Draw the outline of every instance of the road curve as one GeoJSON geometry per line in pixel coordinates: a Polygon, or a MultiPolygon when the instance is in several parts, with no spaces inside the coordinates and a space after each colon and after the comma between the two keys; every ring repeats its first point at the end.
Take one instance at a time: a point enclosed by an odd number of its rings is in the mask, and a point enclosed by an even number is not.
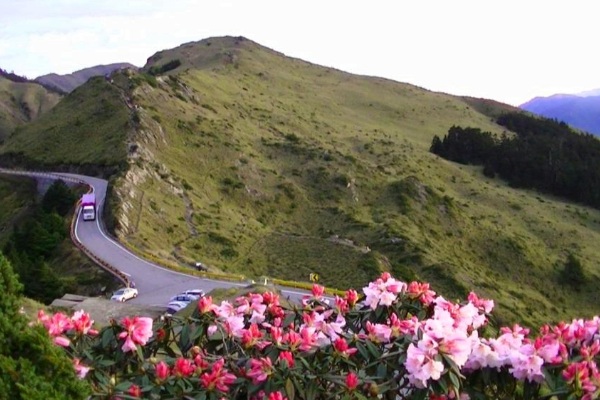
{"type": "MultiPolygon", "coordinates": [[[[131,303],[165,307],[171,297],[187,289],[201,288],[207,293],[217,288],[245,287],[246,283],[215,280],[188,275],[170,270],[143,259],[132,253],[104,232],[100,219],[102,212],[98,212],[97,221],[84,221],[78,211],[75,229],[75,236],[87,249],[99,259],[119,270],[130,278],[135,284],[139,291],[139,296],[135,299],[130,300],[131,303]]],[[[8,170],[0,168],[0,173],[57,179],[83,182],[92,187],[96,196],[97,210],[103,210],[108,182],[102,179],[81,175],[66,173],[50,173],[19,171],[8,170]]],[[[299,301],[306,292],[279,288],[284,296],[295,302],[299,301]]]]}

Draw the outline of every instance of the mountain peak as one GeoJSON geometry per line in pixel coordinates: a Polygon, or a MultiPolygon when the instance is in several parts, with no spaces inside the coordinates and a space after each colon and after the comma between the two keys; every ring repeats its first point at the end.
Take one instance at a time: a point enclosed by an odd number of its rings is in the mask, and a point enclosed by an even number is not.
{"type": "Polygon", "coordinates": [[[164,73],[175,70],[183,70],[187,68],[194,68],[201,69],[214,68],[237,63],[243,50],[253,51],[258,49],[276,54],[281,54],[242,36],[223,36],[221,37],[212,37],[192,42],[185,43],[175,48],[160,51],[148,58],[146,64],[143,68],[145,71],[153,73],[164,73]]]}

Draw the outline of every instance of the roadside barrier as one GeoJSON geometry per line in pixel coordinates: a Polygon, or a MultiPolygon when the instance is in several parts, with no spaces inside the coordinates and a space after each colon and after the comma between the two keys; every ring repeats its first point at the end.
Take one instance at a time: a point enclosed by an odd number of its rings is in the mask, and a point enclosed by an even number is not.
{"type": "MultiPolygon", "coordinates": [[[[238,274],[216,273],[205,271],[199,271],[183,267],[176,264],[167,262],[153,255],[147,253],[129,244],[121,244],[126,248],[133,253],[154,263],[165,268],[189,275],[194,276],[226,281],[239,282],[246,282],[251,281],[246,276],[238,274]]],[[[73,243],[97,265],[113,275],[125,285],[129,286],[131,282],[130,278],[118,269],[108,263],[93,253],[82,243],[78,240],[75,229],[80,209],[80,204],[81,200],[77,200],[76,206],[74,214],[71,221],[70,230],[70,236],[73,243]]],[[[83,180],[62,175],[59,173],[52,173],[41,171],[33,171],[11,170],[0,167],[0,173],[15,175],[35,176],[53,179],[59,179],[88,186],[88,193],[93,192],[93,187],[83,180]]],[[[267,278],[267,281],[280,286],[301,289],[309,291],[312,289],[313,283],[305,282],[290,281],[274,278],[267,278]]],[[[326,288],[325,293],[332,295],[344,295],[344,291],[336,289],[326,288]]]]}
{"type": "Polygon", "coordinates": [[[87,256],[94,262],[99,266],[105,270],[113,275],[122,282],[125,286],[129,287],[130,283],[129,277],[124,274],[119,270],[114,267],[105,261],[98,257],[93,253],[82,243],[78,239],[75,232],[76,223],[79,215],[80,207],[80,200],[78,200],[76,204],[76,209],[73,216],[71,221],[70,236],[73,243],[87,256]]]}
{"type": "MultiPolygon", "coordinates": [[[[80,209],[80,198],[75,205],[75,210],[70,225],[70,237],[75,246],[78,248],[89,258],[96,264],[120,280],[124,285],[129,286],[130,282],[129,277],[124,274],[119,270],[97,256],[93,253],[82,243],[78,239],[75,232],[75,229],[80,209]]],[[[0,168],[0,173],[15,175],[21,175],[35,177],[40,177],[52,179],[59,179],[87,186],[88,188],[88,193],[93,192],[93,187],[83,180],[61,175],[62,174],[51,173],[40,171],[29,171],[9,170],[4,168],[0,168]]]]}

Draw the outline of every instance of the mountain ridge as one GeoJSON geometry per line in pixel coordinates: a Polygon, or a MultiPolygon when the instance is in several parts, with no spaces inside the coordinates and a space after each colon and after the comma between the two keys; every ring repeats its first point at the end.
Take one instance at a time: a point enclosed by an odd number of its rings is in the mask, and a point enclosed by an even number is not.
{"type": "Polygon", "coordinates": [[[68,74],[60,74],[52,73],[39,76],[34,79],[34,81],[55,89],[63,93],[69,93],[92,77],[99,76],[104,76],[112,73],[117,70],[126,68],[137,69],[137,67],[129,63],[111,63],[113,64],[98,65],[81,69],[68,74]]]}
{"type": "Polygon", "coordinates": [[[499,318],[528,324],[569,315],[596,312],[593,289],[600,257],[594,243],[600,239],[600,216],[598,211],[525,190],[518,190],[497,179],[486,178],[478,167],[455,165],[428,152],[434,134],[444,134],[452,125],[475,126],[499,136],[507,130],[496,123],[494,116],[514,107],[484,99],[465,98],[428,91],[406,83],[355,75],[286,56],[243,38],[210,38],[156,53],[141,71],[118,71],[110,81],[95,77],[67,96],[51,112],[16,133],[0,149],[3,156],[20,155],[29,159],[78,168],[81,163],[90,162],[120,171],[112,177],[111,213],[115,216],[115,236],[144,255],[171,262],[201,261],[213,271],[240,272],[253,277],[267,276],[306,281],[311,273],[319,273],[322,285],[357,288],[385,270],[404,280],[425,279],[446,296],[461,296],[472,289],[499,302],[499,318]],[[556,272],[567,249],[576,250],[586,266],[591,284],[576,294],[561,286],[556,272]]]}
{"type": "Polygon", "coordinates": [[[557,94],[546,97],[536,97],[529,101],[519,106],[520,108],[538,115],[563,121],[568,124],[576,128],[598,136],[600,135],[600,95],[596,94],[600,89],[596,89],[578,94],[557,94]]]}

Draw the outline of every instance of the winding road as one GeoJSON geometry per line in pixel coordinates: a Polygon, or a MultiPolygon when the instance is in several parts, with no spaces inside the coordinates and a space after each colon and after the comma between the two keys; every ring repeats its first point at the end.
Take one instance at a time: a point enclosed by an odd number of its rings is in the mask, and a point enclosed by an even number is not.
{"type": "MultiPolygon", "coordinates": [[[[102,213],[98,211],[98,218],[94,221],[84,221],[78,213],[75,229],[76,239],[88,249],[94,256],[124,273],[134,282],[139,292],[138,297],[129,301],[130,303],[165,307],[171,297],[187,289],[202,289],[207,293],[217,288],[245,287],[248,283],[222,281],[188,275],[170,270],[138,257],[112,238],[104,231],[100,218],[102,213]]],[[[15,175],[26,175],[34,178],[61,179],[68,181],[84,182],[93,188],[97,202],[97,209],[101,211],[104,204],[108,182],[102,179],[81,175],[65,173],[52,173],[17,171],[9,170],[0,168],[0,173],[15,175]]],[[[278,287],[284,297],[288,297],[291,301],[298,302],[306,292],[278,287]]]]}

